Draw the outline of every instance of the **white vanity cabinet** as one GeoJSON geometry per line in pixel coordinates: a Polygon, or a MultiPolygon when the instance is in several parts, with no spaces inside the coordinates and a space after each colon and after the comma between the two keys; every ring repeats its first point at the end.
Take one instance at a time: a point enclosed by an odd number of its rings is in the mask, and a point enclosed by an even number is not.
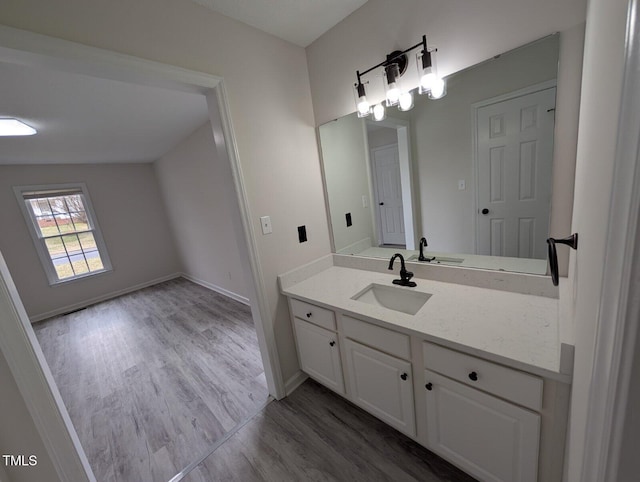
{"type": "Polygon", "coordinates": [[[344,394],[344,380],[337,333],[326,328],[333,327],[335,331],[335,317],[332,311],[328,310],[295,300],[291,300],[291,304],[299,359],[302,370],[315,379],[329,388],[340,394],[344,394]],[[300,315],[310,320],[317,321],[321,326],[299,318],[300,315]]]}
{"type": "Polygon", "coordinates": [[[289,298],[301,369],[313,378],[480,480],[496,482],[559,482],[562,478],[563,456],[570,385],[526,372],[515,367],[477,356],[429,341],[425,335],[396,329],[392,323],[360,320],[337,308],[321,307],[308,302],[289,298]]]}
{"type": "Polygon", "coordinates": [[[423,343],[424,377],[426,395],[427,431],[427,447],[484,481],[499,482],[533,482],[537,480],[541,416],[532,410],[541,410],[543,382],[540,378],[430,343],[423,343]]]}

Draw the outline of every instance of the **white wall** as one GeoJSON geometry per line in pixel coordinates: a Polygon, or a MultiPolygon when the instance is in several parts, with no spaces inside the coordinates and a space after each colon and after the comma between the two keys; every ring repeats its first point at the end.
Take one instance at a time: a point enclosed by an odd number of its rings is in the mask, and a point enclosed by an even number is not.
{"type": "Polygon", "coordinates": [[[586,29],[582,89],[573,210],[572,231],[579,233],[579,249],[571,254],[569,277],[572,287],[568,292],[573,294],[572,305],[574,311],[575,339],[575,354],[568,455],[569,481],[578,482],[589,480],[590,474],[582,474],[584,441],[589,429],[586,424],[594,356],[595,337],[599,310],[611,193],[623,72],[627,0],[590,0],[586,29]]]}
{"type": "Polygon", "coordinates": [[[0,458],[0,482],[36,482],[45,480],[55,482],[59,480],[53,465],[39,436],[37,430],[29,413],[3,355],[0,352],[0,387],[2,387],[0,399],[0,444],[0,454],[37,456],[37,465],[30,467],[5,467],[4,460],[0,458]],[[9,479],[2,479],[3,469],[9,479]]]}
{"type": "Polygon", "coordinates": [[[90,300],[169,276],[179,272],[179,261],[170,232],[161,196],[151,164],[98,164],[94,165],[0,166],[0,225],[13,227],[9,230],[3,229],[0,235],[0,250],[4,255],[29,317],[38,319],[47,314],[58,312],[90,300]],[[85,182],[113,267],[112,271],[76,281],[50,286],[28,230],[26,222],[12,188],[13,186],[69,183],[85,182]]]}
{"type": "Polygon", "coordinates": [[[181,143],[154,163],[154,167],[162,194],[176,246],[180,257],[182,272],[188,276],[237,299],[248,297],[247,281],[241,268],[239,243],[233,230],[230,204],[236,201],[229,194],[229,187],[233,183],[217,156],[211,125],[207,122],[181,143]]]}
{"type": "Polygon", "coordinates": [[[340,252],[353,244],[368,238],[374,246],[377,241],[372,219],[372,197],[370,192],[364,121],[353,115],[323,125],[319,129],[330,212],[331,223],[336,251],[340,252]],[[345,213],[352,213],[352,226],[346,227],[345,213]],[[368,205],[364,208],[362,200],[363,195],[368,199],[368,205]]]}

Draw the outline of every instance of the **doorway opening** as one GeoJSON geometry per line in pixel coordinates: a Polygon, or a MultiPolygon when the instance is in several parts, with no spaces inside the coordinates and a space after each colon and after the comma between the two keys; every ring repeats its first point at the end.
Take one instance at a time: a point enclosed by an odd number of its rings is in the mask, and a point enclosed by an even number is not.
{"type": "MultiPolygon", "coordinates": [[[[281,396],[282,384],[272,333],[263,324],[264,303],[256,266],[255,245],[248,231],[246,197],[238,166],[224,88],[221,78],[8,29],[5,33],[21,48],[3,49],[0,64],[34,70],[36,76],[49,69],[57,75],[78,75],[90,81],[161,90],[168,96],[173,92],[199,97],[206,122],[190,135],[209,139],[204,161],[216,164],[229,220],[223,227],[232,240],[212,255],[213,262],[230,257],[224,247],[243,250],[234,269],[227,275],[244,279],[245,290],[237,296],[214,283],[179,267],[169,273],[149,275],[143,282],[126,280],[115,290],[108,282],[125,271],[137,256],[126,258],[127,242],[117,250],[113,226],[128,230],[129,241],[154,232],[137,258],[156,255],[157,266],[165,262],[167,240],[188,237],[185,228],[169,218],[170,229],[159,229],[171,198],[165,186],[158,186],[151,162],[121,159],[111,167],[83,166],[83,174],[93,170],[92,197],[114,268],[90,278],[78,279],[55,288],[59,304],[50,310],[29,309],[37,319],[74,312],[37,326],[38,336],[48,338],[44,355],[20,298],[36,289],[10,266],[17,261],[11,256],[9,268],[2,260],[2,280],[13,308],[9,323],[2,327],[0,347],[58,472],[71,480],[93,479],[92,470],[99,479],[109,478],[108,457],[114,465],[127,465],[126,458],[137,459],[138,467],[128,473],[139,480],[171,477],[214,441],[271,395],[281,396]],[[133,212],[143,204],[152,210],[119,217],[100,200],[106,192],[119,207],[133,212]],[[142,431],[148,436],[132,449],[118,443],[127,438],[139,438],[142,431]],[[74,349],[85,356],[71,370],[68,361],[74,349]],[[134,177],[144,175],[144,190],[132,187],[134,177]],[[83,451],[88,436],[102,444],[83,451]],[[98,295],[82,283],[108,287],[98,295]],[[173,377],[175,390],[169,394],[163,391],[173,377]],[[249,385],[237,381],[244,370],[249,385]],[[79,420],[73,413],[88,415],[90,420],[79,420]],[[77,331],[62,337],[72,324],[77,331]],[[117,170],[109,182],[104,173],[117,170]],[[84,292],[78,298],[68,295],[72,291],[84,292]],[[190,415],[175,408],[193,409],[190,415]],[[87,407],[102,409],[91,414],[87,407]]],[[[80,176],[79,166],[56,164],[43,166],[36,162],[27,167],[12,166],[16,178],[51,177],[56,183],[73,174],[80,176]]],[[[193,208],[215,209],[209,199],[194,200],[193,208]]],[[[102,145],[116,144],[108,129],[103,129],[102,145]]],[[[78,100],[70,111],[78,111],[90,97],[78,100]]],[[[188,193],[194,179],[175,189],[188,193]]],[[[17,184],[39,184],[43,181],[21,181],[17,184]]],[[[176,109],[168,109],[168,116],[176,115],[176,109]]],[[[98,111],[93,121],[101,123],[98,111]]]]}

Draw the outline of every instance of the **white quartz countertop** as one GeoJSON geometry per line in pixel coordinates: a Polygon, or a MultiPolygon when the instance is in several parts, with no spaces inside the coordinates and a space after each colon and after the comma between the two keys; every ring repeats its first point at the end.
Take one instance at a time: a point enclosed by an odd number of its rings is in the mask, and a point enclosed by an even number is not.
{"type": "Polygon", "coordinates": [[[426,340],[433,341],[463,351],[559,380],[570,381],[570,375],[560,369],[561,351],[559,332],[559,303],[558,299],[414,278],[418,286],[414,288],[397,287],[403,289],[426,292],[432,295],[415,316],[350,299],[372,283],[393,286],[392,280],[398,278],[397,272],[387,274],[355,269],[332,266],[282,290],[285,295],[337,310],[371,322],[386,324],[401,331],[420,335],[426,340]]]}

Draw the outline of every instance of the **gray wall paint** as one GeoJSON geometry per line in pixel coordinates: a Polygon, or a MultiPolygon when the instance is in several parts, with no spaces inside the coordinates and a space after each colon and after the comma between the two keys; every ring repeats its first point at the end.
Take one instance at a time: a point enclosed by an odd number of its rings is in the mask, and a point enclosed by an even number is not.
{"type": "Polygon", "coordinates": [[[29,317],[35,317],[81,303],[179,272],[179,262],[153,168],[150,164],[108,165],[0,166],[0,225],[13,227],[0,232],[0,247],[29,317]],[[113,267],[113,271],[50,287],[13,190],[12,186],[65,183],[82,182],[86,183],[113,267]]]}
{"type": "Polygon", "coordinates": [[[230,204],[236,200],[227,195],[227,187],[233,184],[233,180],[218,158],[216,151],[211,125],[208,121],[184,141],[154,163],[155,169],[184,273],[196,279],[243,297],[248,297],[245,275],[241,270],[239,243],[235,236],[230,204]]]}

